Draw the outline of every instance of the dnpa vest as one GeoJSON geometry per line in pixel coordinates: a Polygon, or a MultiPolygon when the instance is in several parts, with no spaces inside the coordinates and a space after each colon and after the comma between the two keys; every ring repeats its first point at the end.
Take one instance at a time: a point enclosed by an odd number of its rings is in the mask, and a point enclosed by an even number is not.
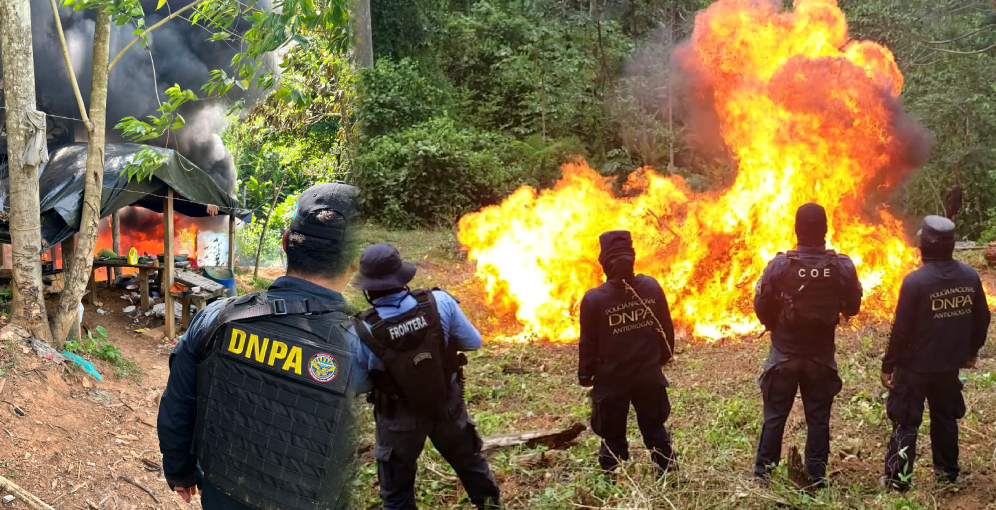
{"type": "Polygon", "coordinates": [[[832,250],[828,250],[822,255],[804,256],[795,251],[789,251],[786,255],[789,262],[789,270],[783,293],[782,322],[793,327],[820,326],[830,326],[838,324],[840,309],[840,285],[841,277],[837,254],[832,250]]]}
{"type": "Polygon", "coordinates": [[[384,363],[387,373],[372,377],[377,390],[406,400],[414,407],[427,409],[447,401],[451,392],[450,377],[457,370],[455,351],[445,348],[444,334],[434,296],[431,291],[422,289],[410,293],[418,302],[416,307],[397,316],[385,319],[373,308],[359,314],[357,318],[369,326],[369,330],[361,324],[356,328],[362,341],[384,363]]]}
{"type": "Polygon", "coordinates": [[[267,510],[336,510],[346,507],[346,482],[351,459],[347,392],[352,358],[340,327],[350,317],[346,303],[311,300],[295,302],[268,299],[264,293],[227,300],[213,328],[204,335],[208,340],[199,346],[197,376],[198,409],[195,433],[195,453],[206,478],[220,491],[252,507],[267,510]]]}

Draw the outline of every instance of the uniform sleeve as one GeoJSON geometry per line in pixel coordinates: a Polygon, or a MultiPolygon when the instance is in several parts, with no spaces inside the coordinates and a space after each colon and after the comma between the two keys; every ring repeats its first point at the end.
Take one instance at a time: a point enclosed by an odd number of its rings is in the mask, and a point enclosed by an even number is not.
{"type": "Polygon", "coordinates": [[[666,295],[661,287],[658,284],[659,293],[656,314],[662,328],[663,328],[666,338],[662,339],[662,350],[660,364],[664,365],[673,358],[675,346],[675,338],[674,327],[666,295]]]}
{"type": "Polygon", "coordinates": [[[455,299],[449,294],[443,291],[432,291],[435,298],[447,341],[454,341],[457,351],[473,351],[479,349],[483,343],[480,333],[467,318],[455,299]]]}
{"type": "Polygon", "coordinates": [[[991,315],[984,288],[980,278],[976,285],[976,294],[977,298],[973,303],[972,318],[973,316],[973,328],[971,340],[971,352],[973,357],[977,357],[979,351],[985,344],[991,320],[991,315]]]}
{"type": "Polygon", "coordinates": [[[580,306],[580,318],[579,361],[578,377],[580,381],[591,381],[594,377],[597,364],[598,346],[598,328],[597,319],[593,314],[587,295],[582,300],[580,306]]]}
{"type": "Polygon", "coordinates": [[[196,347],[201,341],[206,329],[218,318],[222,302],[216,302],[195,316],[186,333],[181,338],[170,357],[168,382],[161,398],[157,420],[157,428],[165,478],[171,487],[189,487],[199,483],[203,475],[197,464],[192,448],[197,408],[197,395],[196,376],[198,361],[195,356],[196,347]]]}
{"type": "Polygon", "coordinates": [[[841,303],[842,307],[841,311],[845,317],[851,317],[855,316],[859,313],[861,302],[863,295],[863,290],[854,265],[850,258],[846,257],[841,257],[842,272],[844,295],[841,303]]]}
{"type": "Polygon", "coordinates": [[[769,262],[755,288],[754,309],[756,315],[761,323],[769,330],[773,330],[777,323],[778,316],[780,312],[777,291],[774,285],[779,265],[777,258],[769,262]]]}
{"type": "Polygon", "coordinates": [[[906,352],[915,328],[918,296],[918,291],[914,274],[906,276],[901,286],[898,302],[887,349],[882,360],[882,373],[892,373],[897,363],[902,359],[906,352]]]}
{"type": "Polygon", "coordinates": [[[353,357],[352,368],[352,373],[350,379],[350,386],[356,394],[364,394],[374,389],[369,375],[371,370],[376,369],[376,363],[380,363],[376,357],[360,339],[355,329],[355,323],[351,323],[345,330],[345,338],[353,357]]]}

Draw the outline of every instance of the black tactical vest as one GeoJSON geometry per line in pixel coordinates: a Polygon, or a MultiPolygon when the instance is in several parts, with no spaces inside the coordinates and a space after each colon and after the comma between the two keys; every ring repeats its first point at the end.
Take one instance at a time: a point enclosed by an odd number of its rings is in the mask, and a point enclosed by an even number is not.
{"type": "Polygon", "coordinates": [[[359,314],[358,319],[369,326],[369,330],[361,323],[356,328],[362,341],[384,364],[387,373],[372,373],[371,377],[377,390],[406,400],[416,408],[430,409],[448,401],[451,391],[450,378],[457,369],[455,351],[445,348],[444,334],[435,299],[431,291],[422,289],[410,293],[419,302],[416,307],[397,316],[385,319],[373,308],[359,314]]]}
{"type": "Polygon", "coordinates": [[[840,291],[841,271],[836,253],[832,250],[827,250],[825,254],[808,256],[800,254],[796,251],[789,251],[786,255],[789,262],[788,278],[785,282],[782,293],[783,304],[782,309],[782,323],[794,327],[805,327],[809,326],[824,327],[838,324],[840,309],[840,291]]]}
{"type": "Polygon", "coordinates": [[[348,386],[352,356],[341,329],[350,312],[345,303],[311,300],[295,302],[268,299],[264,293],[227,300],[215,325],[204,337],[209,339],[199,346],[197,377],[198,408],[194,442],[196,455],[206,478],[222,492],[256,509],[338,510],[346,507],[350,461],[349,408],[348,386]]]}

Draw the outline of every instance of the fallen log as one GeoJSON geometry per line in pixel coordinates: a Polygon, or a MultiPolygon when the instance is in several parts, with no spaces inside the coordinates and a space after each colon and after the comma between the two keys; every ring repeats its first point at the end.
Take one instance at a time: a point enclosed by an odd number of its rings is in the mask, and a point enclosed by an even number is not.
{"type": "Polygon", "coordinates": [[[530,431],[496,435],[483,438],[482,453],[502,448],[524,445],[528,447],[545,446],[551,449],[560,449],[578,437],[587,427],[580,423],[574,423],[569,428],[561,430],[550,430],[530,431]]]}
{"type": "MultiPolygon", "coordinates": [[[[561,449],[567,446],[583,432],[588,428],[584,424],[574,422],[569,428],[561,430],[544,430],[508,433],[488,436],[482,438],[482,452],[487,453],[498,449],[524,445],[528,447],[545,446],[551,449],[561,449]]],[[[373,451],[374,444],[368,443],[359,446],[354,450],[357,457],[373,451]]]]}
{"type": "Polygon", "coordinates": [[[18,499],[25,503],[30,508],[34,510],[54,510],[52,507],[40,499],[12,482],[3,476],[0,476],[0,490],[5,490],[10,492],[18,499]]]}

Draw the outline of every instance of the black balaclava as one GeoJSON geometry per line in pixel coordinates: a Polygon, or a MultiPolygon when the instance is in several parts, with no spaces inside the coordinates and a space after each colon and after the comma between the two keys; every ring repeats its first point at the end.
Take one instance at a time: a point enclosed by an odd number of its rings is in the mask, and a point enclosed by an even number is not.
{"type": "Polygon", "coordinates": [[[814,203],[808,203],[799,207],[796,213],[795,224],[795,230],[797,237],[798,244],[802,246],[808,246],[821,247],[825,246],[825,240],[828,229],[827,224],[827,218],[825,210],[822,206],[814,203]]]}
{"type": "Polygon", "coordinates": [[[955,224],[948,218],[932,215],[924,218],[921,228],[918,232],[921,254],[924,261],[939,260],[952,260],[955,243],[955,224]]]}
{"type": "Polygon", "coordinates": [[[635,252],[633,248],[631,232],[623,230],[604,232],[599,238],[601,249],[599,260],[607,279],[611,280],[632,278],[634,274],[635,252]]]}

